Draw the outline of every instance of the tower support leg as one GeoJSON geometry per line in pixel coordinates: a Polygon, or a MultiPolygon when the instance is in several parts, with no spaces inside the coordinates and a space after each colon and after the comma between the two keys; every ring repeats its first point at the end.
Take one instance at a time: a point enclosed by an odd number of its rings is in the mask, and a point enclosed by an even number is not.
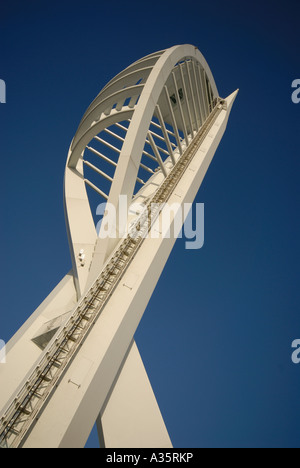
{"type": "Polygon", "coordinates": [[[98,434],[101,448],[172,448],[172,444],[147,374],[142,360],[135,342],[133,340],[125,357],[118,374],[97,421],[98,434]]]}

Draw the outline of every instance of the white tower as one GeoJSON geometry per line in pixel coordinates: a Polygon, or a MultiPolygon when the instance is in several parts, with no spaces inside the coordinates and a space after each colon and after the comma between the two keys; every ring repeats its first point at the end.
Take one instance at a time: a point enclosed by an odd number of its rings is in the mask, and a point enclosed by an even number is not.
{"type": "MultiPolygon", "coordinates": [[[[96,420],[102,447],[172,447],[171,442],[134,340],[135,332],[176,240],[159,235],[149,236],[164,215],[167,204],[176,203],[179,209],[186,203],[193,202],[224,132],[237,91],[225,99],[220,99],[211,71],[199,50],[192,45],[182,45],[152,54],[133,63],[107,84],[86,111],[71,144],[65,171],[65,213],[73,267],[9,342],[7,346],[6,364],[0,365],[0,443],[2,447],[83,447],[96,420]],[[98,236],[91,210],[87,187],[94,190],[106,203],[115,208],[116,218],[109,226],[103,221],[98,236]],[[146,207],[141,216],[133,207],[138,203],[146,207]],[[130,208],[123,212],[124,199],[130,208]]],[[[176,214],[172,213],[169,222],[170,229],[174,227],[176,214]]]]}

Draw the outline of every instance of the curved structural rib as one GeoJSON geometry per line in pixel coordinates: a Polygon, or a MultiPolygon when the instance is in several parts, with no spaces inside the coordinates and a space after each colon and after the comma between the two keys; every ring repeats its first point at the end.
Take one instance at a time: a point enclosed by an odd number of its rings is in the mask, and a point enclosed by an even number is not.
{"type": "MultiPolygon", "coordinates": [[[[134,340],[134,335],[176,240],[168,238],[147,236],[156,221],[161,221],[167,203],[181,205],[193,202],[224,132],[237,91],[225,99],[220,98],[211,72],[202,54],[192,45],[182,45],[152,54],[135,62],[109,82],[91,104],[82,119],[70,147],[65,172],[65,211],[73,268],[52,292],[8,344],[7,363],[0,371],[3,384],[0,399],[0,447],[83,447],[96,420],[107,447],[169,447],[171,443],[134,340]],[[102,222],[98,236],[92,212],[94,200],[92,192],[105,204],[110,203],[118,215],[109,236],[104,237],[106,226],[102,222]],[[133,207],[137,202],[156,207],[143,218],[138,216],[133,207]],[[140,228],[135,238],[125,229],[136,222],[140,228]],[[124,198],[127,202],[125,216],[122,210],[124,198]]],[[[170,217],[170,232],[174,229],[175,217],[170,217]]]]}
{"type": "Polygon", "coordinates": [[[210,113],[218,95],[217,89],[211,72],[203,56],[198,49],[190,45],[181,45],[146,57],[134,63],[114,78],[100,93],[87,110],[81,122],[70,147],[65,176],[65,198],[68,229],[76,283],[79,297],[99,272],[125,230],[125,225],[117,226],[117,239],[98,240],[86,190],[86,184],[96,191],[102,198],[116,208],[118,220],[120,195],[126,196],[129,204],[136,190],[145,184],[149,177],[157,168],[166,176],[168,172],[168,162],[176,163],[176,152],[180,155],[189,144],[210,113]],[[85,167],[98,175],[98,185],[85,177],[85,167]],[[80,260],[83,251],[84,264],[80,260]],[[93,156],[93,163],[88,159],[93,156]],[[98,161],[103,168],[98,167],[98,161]]]}

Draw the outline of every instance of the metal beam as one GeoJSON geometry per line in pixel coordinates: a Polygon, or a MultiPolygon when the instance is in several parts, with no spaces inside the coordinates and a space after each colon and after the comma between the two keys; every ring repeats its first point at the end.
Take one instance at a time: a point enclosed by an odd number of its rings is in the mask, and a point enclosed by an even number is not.
{"type": "Polygon", "coordinates": [[[160,155],[159,151],[150,132],[148,132],[148,138],[151,145],[153,151],[157,159],[157,161],[165,177],[167,177],[167,172],[162,159],[160,155]]]}
{"type": "Polygon", "coordinates": [[[179,95],[178,88],[175,75],[173,71],[172,73],[172,78],[173,84],[175,91],[176,98],[180,115],[182,123],[182,125],[184,136],[186,143],[186,147],[188,147],[189,143],[188,135],[187,132],[186,123],[184,117],[183,111],[181,103],[181,100],[179,95]]]}
{"type": "Polygon", "coordinates": [[[87,149],[98,156],[102,159],[104,160],[115,167],[117,167],[117,163],[116,163],[98,151],[91,147],[87,146],[86,149],[87,149]]]}
{"type": "Polygon", "coordinates": [[[197,113],[195,98],[192,83],[189,66],[189,62],[187,61],[185,61],[185,65],[188,78],[189,87],[190,89],[191,97],[195,119],[195,123],[196,129],[197,131],[200,127],[200,121],[198,118],[197,113]],[[198,120],[199,120],[199,126],[198,124],[198,120]]]}
{"type": "MultiPolygon", "coordinates": [[[[156,127],[161,129],[161,126],[152,120],[151,122],[151,126],[152,125],[156,127]]],[[[168,134],[174,137],[175,137],[175,133],[171,131],[168,129],[166,129],[168,134]]],[[[172,142],[172,146],[173,144],[176,148],[176,144],[175,146],[172,142]]]]}
{"type": "Polygon", "coordinates": [[[156,105],[156,114],[158,119],[160,123],[160,127],[163,133],[165,141],[166,144],[169,152],[170,157],[174,166],[176,163],[173,151],[169,137],[168,132],[166,128],[159,105],[156,105]]]}
{"type": "Polygon", "coordinates": [[[84,179],[85,183],[88,185],[95,191],[100,195],[107,201],[108,200],[108,196],[100,189],[95,185],[87,179],[84,179]]]}
{"type": "Polygon", "coordinates": [[[150,159],[156,162],[157,162],[157,158],[156,160],[155,156],[152,155],[146,151],[143,151],[143,155],[144,155],[150,159]]]}
{"type": "Polygon", "coordinates": [[[109,181],[112,182],[113,180],[111,177],[101,170],[89,162],[90,161],[83,160],[83,163],[87,166],[93,170],[97,173],[99,174],[109,181]]]}
{"type": "Polygon", "coordinates": [[[196,68],[198,76],[198,80],[200,91],[201,100],[203,105],[203,110],[205,115],[205,119],[208,117],[209,113],[209,108],[207,107],[207,103],[205,97],[203,85],[201,73],[201,69],[197,64],[196,68]]]}
{"type": "Polygon", "coordinates": [[[186,106],[187,114],[188,115],[192,139],[194,136],[194,132],[191,115],[188,97],[187,89],[184,77],[183,68],[183,64],[179,64],[179,67],[182,84],[184,93],[186,106]]]}
{"type": "Polygon", "coordinates": [[[199,91],[197,79],[194,61],[192,59],[192,66],[194,78],[195,85],[196,91],[196,97],[198,102],[200,118],[201,118],[201,124],[202,126],[205,120],[205,116],[203,116],[203,112],[201,103],[199,91]]]}
{"type": "Polygon", "coordinates": [[[150,168],[144,164],[142,163],[140,163],[140,167],[141,167],[148,172],[152,174],[154,174],[154,171],[150,168]]]}
{"type": "Polygon", "coordinates": [[[105,140],[97,136],[93,137],[98,141],[102,143],[119,154],[120,154],[121,150],[118,148],[117,148],[105,140]]]}
{"type": "Polygon", "coordinates": [[[210,107],[208,94],[207,89],[206,78],[205,71],[203,70],[201,70],[203,87],[204,87],[204,94],[206,101],[208,111],[208,115],[210,112],[210,107]]]}
{"type": "Polygon", "coordinates": [[[117,134],[106,128],[105,130],[104,128],[104,131],[117,139],[123,142],[124,142],[125,138],[122,137],[117,134]]]}
{"type": "Polygon", "coordinates": [[[167,87],[165,84],[164,88],[165,96],[170,115],[175,136],[180,154],[181,156],[183,153],[182,147],[181,143],[181,140],[178,129],[174,113],[172,107],[171,103],[170,98],[169,92],[167,87]]]}

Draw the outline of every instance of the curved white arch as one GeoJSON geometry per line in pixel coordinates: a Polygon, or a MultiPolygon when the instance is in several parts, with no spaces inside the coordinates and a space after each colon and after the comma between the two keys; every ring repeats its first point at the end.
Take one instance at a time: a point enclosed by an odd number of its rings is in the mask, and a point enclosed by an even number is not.
{"type": "MultiPolygon", "coordinates": [[[[109,116],[111,114],[113,105],[120,102],[125,101],[129,97],[138,99],[137,98],[142,92],[144,85],[138,85],[134,86],[130,86],[115,92],[109,96],[105,97],[100,103],[96,105],[84,119],[77,132],[73,141],[72,148],[72,154],[68,165],[75,168],[81,154],[85,147],[84,143],[80,140],[91,130],[95,136],[99,132],[99,128],[103,127],[102,121],[100,121],[101,113],[109,116]]],[[[113,120],[119,121],[119,116],[113,120]]],[[[135,106],[128,106],[132,108],[135,106]]],[[[107,125],[106,121],[105,125],[107,125]]]]}
{"type": "Polygon", "coordinates": [[[114,174],[105,178],[112,181],[109,193],[105,194],[99,186],[98,192],[104,196],[108,202],[114,205],[118,214],[120,194],[126,196],[128,201],[132,200],[137,180],[144,183],[138,175],[141,166],[148,169],[142,162],[142,155],[157,161],[158,169],[166,176],[165,156],[175,164],[173,149],[181,154],[210,113],[213,100],[218,97],[218,92],[213,76],[205,59],[198,49],[191,45],[180,45],[147,56],[135,62],[120,73],[107,84],[91,104],[84,115],[71,144],[66,166],[64,191],[65,197],[65,214],[77,291],[81,295],[91,275],[98,274],[104,262],[118,242],[118,239],[98,241],[87,194],[83,160],[87,145],[101,133],[113,125],[119,125],[125,121],[130,121],[128,129],[123,126],[126,132],[125,138],[115,133],[116,138],[122,142],[117,162],[112,162],[116,168],[114,174]],[[154,118],[161,134],[149,129],[154,118]],[[158,145],[155,141],[155,137],[165,141],[163,145],[158,145]],[[169,139],[170,127],[173,131],[173,143],[169,139]],[[80,261],[83,251],[85,262],[80,261]],[[150,149],[145,151],[145,143],[150,149]]]}
{"type": "MultiPolygon", "coordinates": [[[[154,440],[168,448],[171,443],[137,350],[132,345],[137,328],[176,240],[176,236],[147,236],[171,206],[183,207],[194,200],[224,132],[237,91],[225,99],[220,99],[211,73],[202,55],[194,46],[183,45],[153,54],[134,63],[110,82],[89,107],[80,124],[70,147],[65,172],[65,212],[74,270],[54,290],[21,329],[10,350],[18,344],[17,352],[11,353],[5,380],[10,382],[3,400],[4,405],[0,420],[0,443],[1,447],[66,446],[83,446],[98,415],[110,447],[124,446],[121,441],[124,433],[127,437],[129,419],[131,428],[128,446],[143,447],[154,440]],[[145,210],[146,218],[138,218],[132,207],[122,217],[125,223],[135,221],[139,231],[133,239],[132,231],[122,239],[98,239],[87,194],[86,183],[119,210],[119,194],[134,203],[141,201],[151,207],[151,211],[145,210]],[[115,431],[110,441],[106,436],[121,420],[126,421],[119,434],[115,431]],[[144,402],[132,411],[136,398],[134,390],[139,385],[138,398],[144,402]],[[30,340],[44,349],[38,358],[30,340]],[[66,404],[66,395],[70,395],[67,411],[60,411],[66,404]],[[141,180],[142,171],[148,172],[149,179],[141,180]],[[146,420],[149,428],[139,437],[146,420]],[[97,167],[93,158],[103,162],[101,168],[97,167]],[[75,297],[73,277],[77,288],[78,302],[75,297]],[[100,178],[95,186],[96,176],[100,178]]],[[[168,227],[179,229],[175,214],[168,222],[168,227]]]]}

